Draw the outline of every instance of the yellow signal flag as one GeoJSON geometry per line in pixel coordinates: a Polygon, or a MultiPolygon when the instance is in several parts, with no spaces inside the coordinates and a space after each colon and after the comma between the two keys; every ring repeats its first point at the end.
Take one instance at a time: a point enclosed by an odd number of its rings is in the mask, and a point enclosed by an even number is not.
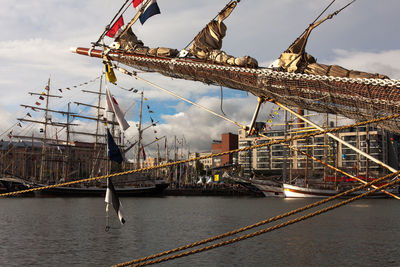
{"type": "Polygon", "coordinates": [[[117,80],[117,79],[113,70],[114,69],[112,69],[110,64],[106,63],[105,65],[105,69],[107,80],[111,83],[115,84],[117,80]]]}
{"type": "Polygon", "coordinates": [[[219,174],[215,174],[214,177],[214,181],[217,182],[219,181],[219,174]]]}

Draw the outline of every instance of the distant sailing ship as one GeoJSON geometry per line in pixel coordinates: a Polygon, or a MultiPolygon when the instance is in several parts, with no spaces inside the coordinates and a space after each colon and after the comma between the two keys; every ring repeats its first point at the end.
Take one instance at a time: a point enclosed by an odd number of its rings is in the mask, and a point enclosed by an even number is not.
{"type": "MultiPolygon", "coordinates": [[[[117,138],[120,150],[125,154],[136,145],[138,146],[137,164],[129,163],[124,159],[122,166],[108,160],[106,136],[100,133],[100,128],[103,123],[110,125],[111,131],[115,134],[116,127],[120,125],[114,119],[110,120],[105,116],[106,109],[101,106],[102,98],[105,94],[102,90],[103,74],[100,79],[99,92],[87,91],[82,91],[99,95],[97,105],[92,105],[76,102],[75,105],[81,105],[97,109],[97,117],[84,116],[70,111],[70,103],[68,103],[68,111],[61,111],[48,108],[50,98],[61,98],[62,96],[51,94],[50,79],[47,85],[45,91],[41,93],[29,93],[37,96],[47,104],[42,108],[37,106],[21,105],[26,108],[44,112],[44,121],[32,120],[29,112],[25,118],[19,118],[20,121],[43,125],[39,132],[43,132],[43,137],[16,135],[12,135],[12,140],[19,140],[19,143],[9,142],[5,151],[2,155],[2,170],[4,178],[0,180],[0,185],[3,185],[3,191],[12,191],[71,181],[75,179],[80,179],[105,175],[111,172],[123,171],[135,167],[139,168],[142,130],[139,126],[139,140],[127,146],[121,143],[122,137],[117,138]],[[73,118],[81,118],[96,121],[96,129],[95,133],[84,131],[72,131],[70,126],[79,126],[71,122],[73,118]],[[66,141],[58,138],[59,132],[56,128],[56,138],[50,138],[48,133],[50,129],[57,127],[65,129],[66,141]],[[72,141],[71,134],[90,136],[94,137],[94,142],[72,141]],[[49,113],[61,114],[66,117],[66,122],[57,122],[49,113]],[[16,170],[17,165],[23,168],[16,170]],[[17,148],[22,146],[22,152],[17,148]]],[[[148,173],[135,173],[114,177],[114,185],[121,196],[145,196],[160,195],[169,184],[165,180],[148,173]]],[[[96,183],[63,187],[57,187],[34,192],[39,195],[72,196],[104,196],[106,189],[106,181],[97,181],[96,183]]],[[[141,106],[142,110],[143,98],[142,93],[141,106]]]]}

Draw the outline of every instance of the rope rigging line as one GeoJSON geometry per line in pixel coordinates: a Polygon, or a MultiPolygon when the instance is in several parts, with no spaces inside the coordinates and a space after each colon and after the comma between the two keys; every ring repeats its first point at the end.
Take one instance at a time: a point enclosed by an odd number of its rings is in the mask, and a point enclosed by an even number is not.
{"type": "Polygon", "coordinates": [[[129,2],[131,2],[131,0],[126,0],[124,4],[122,5],[120,9],[113,18],[110,22],[105,28],[105,29],[101,35],[100,36],[97,42],[93,43],[93,47],[99,45],[101,40],[105,37],[106,33],[110,30],[111,23],[112,24],[119,14],[123,15],[126,11],[129,6],[129,4],[126,8],[125,5],[129,2]],[[121,12],[124,7],[125,7],[125,9],[121,14],[121,12]]]}
{"type": "MultiPolygon", "coordinates": [[[[288,47],[290,47],[298,41],[309,29],[309,28],[313,26],[317,21],[336,0],[333,0],[317,17],[303,32],[300,36],[296,38],[296,40],[288,47]]],[[[343,10],[355,2],[357,0],[354,0],[352,1],[343,7],[328,15],[327,18],[330,19],[334,16],[337,15],[343,10]]]]}
{"type": "Polygon", "coordinates": [[[243,129],[247,129],[247,126],[241,124],[232,120],[213,111],[205,107],[185,98],[167,89],[157,85],[145,79],[138,76],[136,72],[130,72],[123,68],[114,65],[114,69],[115,68],[122,73],[131,76],[148,84],[169,94],[184,101],[193,105],[210,113],[229,122],[230,122],[243,129]]]}
{"type": "Polygon", "coordinates": [[[131,266],[144,266],[154,264],[187,256],[224,246],[250,238],[285,227],[290,225],[316,216],[337,208],[345,205],[381,190],[395,185],[400,183],[400,179],[394,180],[377,188],[338,203],[316,211],[276,225],[245,235],[193,250],[147,262],[146,260],[152,259],[193,247],[219,239],[263,225],[295,214],[317,206],[365,188],[373,184],[396,176],[400,174],[400,170],[399,172],[390,174],[379,178],[378,179],[368,183],[331,197],[291,211],[254,224],[220,235],[197,242],[171,250],[156,254],[150,256],[119,264],[114,267],[131,266]]]}
{"type": "Polygon", "coordinates": [[[93,177],[57,184],[50,185],[46,186],[33,188],[19,191],[4,193],[0,194],[0,197],[19,195],[20,194],[42,190],[87,182],[95,181],[127,174],[135,173],[158,169],[199,160],[217,157],[234,153],[251,150],[272,145],[279,144],[323,134],[335,132],[372,123],[375,123],[392,119],[400,117],[400,114],[396,114],[389,116],[375,119],[368,121],[361,122],[351,125],[347,125],[335,128],[328,129],[324,131],[319,131],[302,135],[296,136],[286,139],[272,141],[268,143],[254,145],[252,146],[222,152],[205,156],[201,156],[196,158],[187,159],[168,163],[155,166],[138,169],[117,173],[95,177],[93,177]]]}

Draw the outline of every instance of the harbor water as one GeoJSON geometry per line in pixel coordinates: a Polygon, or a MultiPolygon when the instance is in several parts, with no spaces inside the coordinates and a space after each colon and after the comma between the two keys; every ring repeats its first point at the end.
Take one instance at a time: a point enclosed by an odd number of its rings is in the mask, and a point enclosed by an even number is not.
{"type": "MultiPolygon", "coordinates": [[[[175,197],[170,196],[155,198],[121,198],[127,223],[122,227],[105,232],[105,204],[103,198],[0,198],[0,266],[108,266],[128,261],[181,246],[261,221],[316,201],[311,199],[294,199],[235,197],[175,197]]],[[[398,244],[400,237],[400,202],[393,199],[368,199],[357,201],[329,212],[278,230],[223,247],[159,264],[161,266],[400,266],[400,260],[398,244]]],[[[257,228],[257,230],[288,220],[286,219],[257,228]]],[[[251,233],[254,229],[234,236],[251,233]]]]}

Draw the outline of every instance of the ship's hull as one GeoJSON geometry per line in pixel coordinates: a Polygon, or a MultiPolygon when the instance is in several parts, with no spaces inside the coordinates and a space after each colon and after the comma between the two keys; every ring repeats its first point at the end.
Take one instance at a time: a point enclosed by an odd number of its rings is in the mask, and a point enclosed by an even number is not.
{"type": "MultiPolygon", "coordinates": [[[[0,178],[0,193],[9,193],[18,191],[25,190],[32,188],[34,185],[24,180],[19,178],[9,177],[2,177],[4,178],[0,178]]],[[[29,196],[34,196],[34,192],[31,192],[20,195],[15,195],[18,196],[22,196],[26,197],[29,196]]]]}
{"type": "MultiPolygon", "coordinates": [[[[284,183],[283,186],[284,193],[286,198],[324,198],[336,195],[342,192],[342,191],[330,189],[322,188],[317,188],[297,186],[284,183]]],[[[369,197],[376,198],[385,198],[389,197],[389,196],[380,191],[370,195],[369,197]]],[[[367,191],[357,191],[344,197],[350,197],[361,194],[367,191]]],[[[394,194],[398,193],[396,189],[386,189],[386,191],[394,194]]]]}
{"type": "MultiPolygon", "coordinates": [[[[208,84],[212,84],[249,92],[257,96],[274,100],[287,106],[296,107],[322,113],[339,114],[360,121],[364,121],[394,114],[400,114],[400,81],[385,79],[355,79],[336,77],[280,72],[265,68],[247,68],[221,65],[190,58],[184,59],[149,56],[122,52],[123,51],[111,51],[107,55],[110,59],[143,71],[156,72],[169,77],[198,81],[208,84]]],[[[92,57],[103,58],[103,51],[94,49],[80,48],[74,48],[73,52],[92,57]]],[[[397,119],[380,123],[379,126],[393,132],[400,133],[400,119],[397,119]]]]}
{"type": "Polygon", "coordinates": [[[265,181],[252,180],[252,184],[256,187],[267,197],[285,197],[285,196],[282,184],[277,183],[273,182],[265,181]]]}
{"type": "MultiPolygon", "coordinates": [[[[58,197],[104,197],[106,192],[106,188],[86,187],[55,187],[47,189],[35,191],[35,195],[39,197],[51,197],[49,196],[58,197]]],[[[116,189],[118,196],[129,197],[144,197],[159,196],[163,194],[165,189],[169,186],[169,183],[164,182],[160,182],[150,186],[143,186],[137,187],[129,186],[121,188],[116,187],[116,189]]]]}

